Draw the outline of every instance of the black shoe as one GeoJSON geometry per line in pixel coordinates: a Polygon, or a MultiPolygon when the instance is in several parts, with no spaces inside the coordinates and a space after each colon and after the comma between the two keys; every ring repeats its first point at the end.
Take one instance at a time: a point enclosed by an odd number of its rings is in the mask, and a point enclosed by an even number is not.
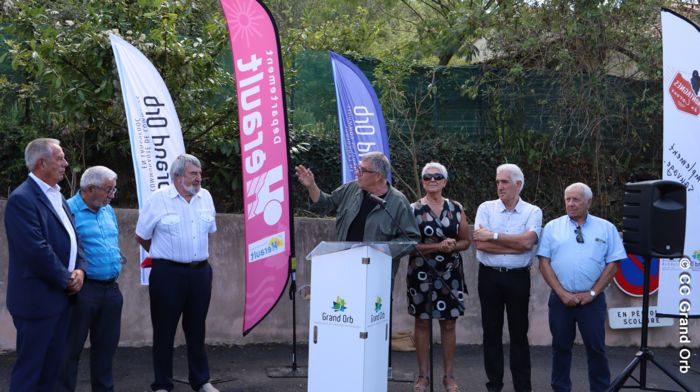
{"type": "Polygon", "coordinates": [[[486,385],[486,387],[488,392],[501,392],[502,388],[503,388],[503,384],[499,385],[492,385],[496,383],[488,382],[486,385]]]}

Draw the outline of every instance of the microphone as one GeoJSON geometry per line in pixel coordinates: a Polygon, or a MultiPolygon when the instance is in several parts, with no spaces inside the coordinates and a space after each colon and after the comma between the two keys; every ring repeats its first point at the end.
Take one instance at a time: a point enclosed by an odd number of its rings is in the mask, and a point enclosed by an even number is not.
{"type": "Polygon", "coordinates": [[[381,207],[381,208],[385,208],[386,206],[386,201],[380,197],[374,194],[370,193],[368,193],[369,198],[381,207]]]}

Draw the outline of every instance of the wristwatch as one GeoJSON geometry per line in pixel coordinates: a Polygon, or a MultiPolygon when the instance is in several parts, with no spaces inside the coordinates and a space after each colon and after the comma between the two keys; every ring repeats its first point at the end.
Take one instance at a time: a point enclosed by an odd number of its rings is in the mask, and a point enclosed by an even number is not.
{"type": "Polygon", "coordinates": [[[499,233],[495,232],[494,231],[492,238],[493,242],[494,241],[498,240],[499,236],[499,233]]]}
{"type": "Polygon", "coordinates": [[[595,298],[596,294],[597,293],[593,290],[590,290],[590,294],[592,298],[595,298]]]}

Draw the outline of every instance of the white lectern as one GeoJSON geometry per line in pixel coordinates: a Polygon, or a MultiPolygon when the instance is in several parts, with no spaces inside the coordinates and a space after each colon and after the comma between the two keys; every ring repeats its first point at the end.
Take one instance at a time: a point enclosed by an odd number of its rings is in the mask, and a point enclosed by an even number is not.
{"type": "Polygon", "coordinates": [[[351,392],[364,391],[379,392],[387,390],[389,332],[389,319],[391,312],[391,258],[405,252],[415,243],[411,242],[373,243],[341,242],[322,242],[306,257],[312,261],[309,337],[309,351],[308,392],[346,391],[351,392]]]}

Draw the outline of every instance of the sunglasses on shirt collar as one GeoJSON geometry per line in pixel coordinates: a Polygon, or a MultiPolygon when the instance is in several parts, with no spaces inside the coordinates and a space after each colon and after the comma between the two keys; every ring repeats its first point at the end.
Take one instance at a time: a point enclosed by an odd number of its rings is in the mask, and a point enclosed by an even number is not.
{"type": "Polygon", "coordinates": [[[584,243],[584,238],[583,238],[581,226],[577,226],[575,230],[574,231],[576,235],[576,239],[577,243],[584,243]]]}

